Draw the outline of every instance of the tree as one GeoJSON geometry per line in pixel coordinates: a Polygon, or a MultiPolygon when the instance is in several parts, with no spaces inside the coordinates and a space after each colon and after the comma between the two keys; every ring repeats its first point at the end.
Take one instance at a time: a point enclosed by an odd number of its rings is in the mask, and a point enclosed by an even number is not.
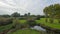
{"type": "Polygon", "coordinates": [[[7,14],[5,15],[0,15],[2,17],[4,17],[7,18],[11,16],[7,14]]]}
{"type": "Polygon", "coordinates": [[[60,24],[60,4],[55,4],[54,6],[55,8],[55,12],[56,10],[55,15],[57,16],[53,16],[58,19],[58,20],[60,24]]]}
{"type": "Polygon", "coordinates": [[[36,25],[37,24],[35,20],[36,19],[29,19],[31,18],[27,19],[27,22],[26,23],[30,26],[28,27],[32,27],[36,25]]]}
{"type": "Polygon", "coordinates": [[[0,26],[7,25],[7,24],[11,24],[12,23],[12,19],[10,18],[6,18],[0,17],[0,26]]]}
{"type": "Polygon", "coordinates": [[[40,15],[37,15],[37,20],[40,20],[40,15]]]}
{"type": "Polygon", "coordinates": [[[27,14],[25,12],[24,16],[27,17],[27,14]]]}
{"type": "Polygon", "coordinates": [[[59,19],[60,19],[59,15],[60,17],[60,5],[58,4],[53,4],[55,5],[51,5],[49,6],[44,8],[44,12],[46,16],[46,19],[48,15],[50,19],[50,21],[52,24],[55,17],[56,19],[58,15],[59,19]]]}
{"type": "Polygon", "coordinates": [[[20,17],[20,14],[16,12],[15,12],[10,16],[15,17],[20,17]]]}
{"type": "Polygon", "coordinates": [[[28,13],[28,16],[30,16],[30,13],[28,13]]]}

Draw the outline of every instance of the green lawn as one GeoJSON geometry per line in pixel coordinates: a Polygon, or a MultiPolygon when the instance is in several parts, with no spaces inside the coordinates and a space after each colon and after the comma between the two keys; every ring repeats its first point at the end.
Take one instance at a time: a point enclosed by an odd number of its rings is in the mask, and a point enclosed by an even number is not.
{"type": "Polygon", "coordinates": [[[41,32],[34,30],[30,29],[27,29],[23,30],[18,30],[14,32],[10,33],[7,34],[41,34],[41,32]]]}
{"type": "Polygon", "coordinates": [[[57,19],[54,20],[54,23],[45,22],[45,18],[41,18],[41,20],[36,20],[37,23],[44,24],[46,26],[53,28],[60,29],[60,22],[59,24],[57,19]]]}

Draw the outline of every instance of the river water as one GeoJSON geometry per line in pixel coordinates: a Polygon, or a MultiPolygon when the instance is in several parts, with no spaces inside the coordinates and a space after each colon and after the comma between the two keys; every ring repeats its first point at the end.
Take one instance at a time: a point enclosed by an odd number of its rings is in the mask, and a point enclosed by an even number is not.
{"type": "Polygon", "coordinates": [[[35,26],[30,28],[33,29],[40,31],[46,31],[46,29],[45,29],[40,26],[35,26]]]}

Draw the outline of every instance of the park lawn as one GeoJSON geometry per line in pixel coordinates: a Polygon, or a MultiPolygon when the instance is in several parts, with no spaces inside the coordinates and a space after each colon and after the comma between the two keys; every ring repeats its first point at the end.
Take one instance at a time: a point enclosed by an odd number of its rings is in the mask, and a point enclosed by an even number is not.
{"type": "Polygon", "coordinates": [[[36,22],[40,24],[44,24],[46,26],[53,28],[60,29],[60,24],[58,23],[58,19],[57,21],[55,18],[54,23],[45,22],[45,18],[41,18],[41,20],[36,20],[36,22]]]}
{"type": "Polygon", "coordinates": [[[18,30],[14,32],[8,33],[9,34],[42,34],[40,32],[35,30],[29,29],[20,29],[22,30],[18,30]]]}

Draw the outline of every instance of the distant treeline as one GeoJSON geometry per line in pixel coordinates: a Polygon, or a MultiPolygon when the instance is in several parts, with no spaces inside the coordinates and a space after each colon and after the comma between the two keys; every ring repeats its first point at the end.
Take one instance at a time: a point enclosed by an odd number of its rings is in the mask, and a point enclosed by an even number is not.
{"type": "Polygon", "coordinates": [[[44,18],[46,16],[42,15],[30,15],[30,13],[24,14],[25,15],[20,15],[20,13],[16,12],[15,12],[10,15],[6,14],[0,15],[0,17],[7,17],[5,18],[12,17],[37,17],[44,18]]]}

